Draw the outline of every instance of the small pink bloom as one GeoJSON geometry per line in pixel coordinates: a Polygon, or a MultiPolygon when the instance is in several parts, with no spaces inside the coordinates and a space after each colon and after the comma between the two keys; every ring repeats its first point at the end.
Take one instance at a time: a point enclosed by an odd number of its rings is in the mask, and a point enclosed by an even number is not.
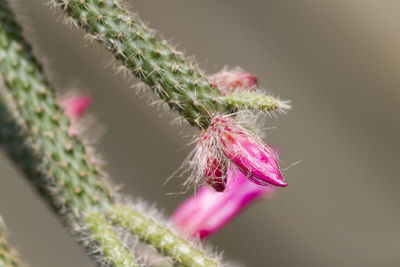
{"type": "Polygon", "coordinates": [[[64,111],[65,115],[69,117],[72,120],[77,120],[81,118],[86,110],[90,105],[92,101],[90,97],[86,95],[83,95],[79,96],[75,96],[68,98],[64,99],[61,101],[61,105],[64,109],[64,111]]]}
{"type": "Polygon", "coordinates": [[[71,121],[71,127],[69,131],[70,136],[77,136],[78,134],[78,122],[83,116],[86,110],[90,105],[92,101],[90,97],[86,95],[77,95],[79,96],[74,96],[68,97],[61,99],[60,104],[63,109],[64,109],[64,113],[71,121]]]}
{"type": "Polygon", "coordinates": [[[248,179],[260,185],[273,185],[283,187],[287,186],[287,183],[282,178],[276,156],[272,149],[268,147],[268,145],[264,144],[238,124],[231,118],[226,116],[225,116],[217,116],[210,125],[211,131],[217,131],[222,147],[223,152],[226,157],[238,167],[248,179]]]}
{"type": "Polygon", "coordinates": [[[251,182],[233,165],[229,168],[228,175],[228,181],[226,191],[222,193],[216,192],[207,186],[200,187],[195,194],[184,201],[174,212],[171,219],[174,224],[179,227],[190,236],[204,238],[220,229],[237,215],[241,211],[253,201],[261,197],[266,197],[271,195],[275,192],[276,188],[269,186],[260,186],[251,182]]]}
{"type": "Polygon", "coordinates": [[[236,90],[254,90],[258,84],[258,78],[253,74],[246,72],[239,67],[232,69],[224,69],[221,71],[210,76],[208,79],[211,85],[219,89],[222,94],[228,94],[236,90]]]}

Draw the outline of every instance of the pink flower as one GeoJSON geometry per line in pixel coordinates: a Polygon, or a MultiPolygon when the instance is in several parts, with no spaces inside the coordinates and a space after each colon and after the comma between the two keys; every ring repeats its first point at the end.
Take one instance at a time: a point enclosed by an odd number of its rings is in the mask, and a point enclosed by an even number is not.
{"type": "Polygon", "coordinates": [[[76,95],[74,96],[68,97],[61,99],[60,104],[63,109],[64,109],[64,113],[71,121],[70,135],[75,137],[78,133],[78,122],[83,116],[85,112],[90,105],[92,101],[90,97],[86,95],[76,95]]]}
{"type": "Polygon", "coordinates": [[[247,178],[257,184],[262,185],[271,185],[283,187],[287,186],[287,183],[283,180],[277,160],[277,157],[273,150],[267,145],[263,143],[256,137],[234,121],[231,117],[225,116],[216,116],[207,130],[214,133],[219,140],[219,147],[217,146],[212,149],[221,149],[228,160],[234,163],[247,178]]]}
{"type": "Polygon", "coordinates": [[[225,68],[221,71],[210,76],[208,79],[211,85],[219,89],[222,94],[228,94],[236,90],[254,90],[258,84],[258,78],[253,74],[246,72],[237,66],[236,68],[232,69],[227,69],[225,68]]]}
{"type": "Polygon", "coordinates": [[[220,229],[237,215],[241,211],[253,201],[259,198],[270,196],[275,192],[276,188],[269,186],[260,186],[251,182],[237,169],[233,164],[228,171],[228,179],[226,191],[222,193],[216,192],[207,186],[200,187],[195,194],[184,201],[174,212],[171,219],[174,224],[191,236],[196,237],[204,238],[220,229]]]}
{"type": "Polygon", "coordinates": [[[81,118],[86,110],[90,105],[92,101],[90,97],[86,95],[81,95],[77,96],[74,96],[61,100],[61,105],[64,109],[64,111],[65,115],[69,117],[72,120],[77,120],[81,118]]]}

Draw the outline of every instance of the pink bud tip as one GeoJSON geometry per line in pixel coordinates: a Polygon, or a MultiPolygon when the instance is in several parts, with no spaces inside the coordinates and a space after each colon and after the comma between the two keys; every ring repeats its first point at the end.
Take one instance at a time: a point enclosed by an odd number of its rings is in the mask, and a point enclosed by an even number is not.
{"type": "Polygon", "coordinates": [[[81,95],[83,96],[75,96],[68,98],[64,99],[61,101],[61,105],[64,109],[64,113],[72,120],[77,120],[81,118],[86,110],[90,105],[92,101],[90,97],[86,95],[81,95]]]}
{"type": "Polygon", "coordinates": [[[259,185],[273,185],[283,187],[289,185],[283,180],[275,154],[271,148],[264,144],[238,124],[230,117],[218,116],[213,121],[210,126],[215,129],[218,129],[223,151],[226,157],[232,161],[243,173],[250,180],[259,185]]]}
{"type": "Polygon", "coordinates": [[[247,180],[245,176],[232,164],[228,171],[228,182],[226,191],[222,193],[216,192],[207,186],[202,186],[195,194],[184,201],[174,212],[171,219],[175,225],[191,236],[198,237],[202,239],[217,231],[230,221],[248,205],[253,201],[263,196],[270,196],[275,192],[276,188],[269,186],[260,186],[247,180]]]}
{"type": "Polygon", "coordinates": [[[227,70],[229,69],[224,69],[221,71],[210,76],[208,79],[211,85],[219,89],[220,89],[221,93],[226,94],[232,93],[233,91],[242,89],[243,90],[254,90],[258,84],[258,78],[253,74],[246,72],[240,68],[236,67],[238,68],[227,70]]]}

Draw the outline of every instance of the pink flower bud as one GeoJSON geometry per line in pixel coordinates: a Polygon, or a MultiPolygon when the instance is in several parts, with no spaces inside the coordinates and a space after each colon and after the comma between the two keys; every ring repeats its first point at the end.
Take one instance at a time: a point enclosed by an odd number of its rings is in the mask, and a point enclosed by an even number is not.
{"type": "Polygon", "coordinates": [[[64,112],[66,116],[67,116],[72,120],[77,120],[81,118],[86,110],[90,105],[92,101],[90,97],[86,95],[81,95],[83,96],[75,96],[61,100],[61,105],[64,109],[64,112]]]}
{"type": "Polygon", "coordinates": [[[275,154],[271,148],[264,144],[229,117],[223,116],[217,116],[213,121],[210,126],[213,129],[218,129],[218,135],[222,145],[222,149],[226,157],[234,163],[243,173],[248,179],[259,185],[273,185],[283,187],[287,186],[287,183],[283,180],[275,154]]]}
{"type": "Polygon", "coordinates": [[[221,71],[210,76],[208,79],[211,85],[219,89],[222,94],[227,94],[231,93],[236,90],[254,90],[258,84],[258,80],[255,75],[247,72],[238,67],[231,70],[225,68],[221,71]]]}
{"type": "Polygon", "coordinates": [[[269,186],[260,186],[251,182],[233,165],[229,168],[228,175],[228,182],[226,191],[222,193],[216,192],[207,186],[200,187],[195,194],[184,201],[174,212],[171,219],[174,224],[191,236],[196,237],[204,238],[220,229],[235,217],[241,211],[253,201],[261,197],[266,197],[271,195],[275,192],[276,188],[269,186]]]}

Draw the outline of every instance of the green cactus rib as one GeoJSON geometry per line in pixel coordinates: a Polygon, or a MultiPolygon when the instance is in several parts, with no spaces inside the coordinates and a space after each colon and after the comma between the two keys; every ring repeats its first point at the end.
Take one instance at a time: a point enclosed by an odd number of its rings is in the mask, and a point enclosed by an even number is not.
{"type": "MultiPolygon", "coordinates": [[[[120,247],[120,252],[101,247],[93,248],[93,243],[102,246],[106,244],[120,244],[112,233],[111,222],[107,222],[99,215],[93,213],[106,214],[114,204],[113,191],[100,179],[102,170],[94,164],[87,152],[88,148],[84,145],[78,137],[74,137],[69,134],[70,122],[57,103],[53,89],[45,77],[42,67],[34,57],[30,47],[23,37],[20,28],[14,20],[14,16],[5,0],[0,0],[0,74],[3,79],[5,88],[0,88],[0,144],[29,179],[35,184],[37,189],[65,221],[72,231],[77,233],[80,241],[90,251],[97,250],[105,255],[92,254],[96,257],[100,257],[100,262],[110,262],[118,266],[122,263],[132,262],[132,255],[128,258],[126,248],[120,247]],[[86,234],[92,242],[82,241],[79,234],[86,234]],[[108,237],[100,234],[104,231],[108,233],[108,237]]],[[[155,227],[162,232],[168,231],[152,220],[148,220],[154,224],[147,225],[150,229],[155,227]]],[[[147,216],[142,214],[138,216],[139,220],[147,216]]],[[[208,262],[207,256],[203,256],[203,261],[208,262]]],[[[140,239],[146,240],[145,236],[140,239]]]]}
{"type": "Polygon", "coordinates": [[[1,216],[0,219],[0,266],[5,267],[16,267],[21,266],[18,254],[14,249],[10,248],[10,247],[7,240],[6,230],[1,221],[1,216]]]}
{"type": "Polygon", "coordinates": [[[106,218],[103,213],[93,212],[85,215],[85,220],[88,228],[93,236],[94,240],[96,240],[97,246],[101,251],[100,252],[105,260],[107,264],[115,266],[128,267],[140,266],[135,260],[130,252],[125,248],[123,243],[118,239],[117,234],[113,231],[112,227],[106,218]]]}
{"type": "Polygon", "coordinates": [[[109,216],[114,223],[123,227],[143,241],[151,244],[159,250],[163,255],[172,257],[176,262],[181,264],[184,266],[196,266],[200,267],[205,266],[211,267],[214,266],[219,266],[217,262],[206,257],[203,251],[193,247],[188,241],[175,235],[171,230],[166,229],[151,219],[142,216],[141,214],[134,210],[129,206],[114,206],[109,211],[109,216]]]}

